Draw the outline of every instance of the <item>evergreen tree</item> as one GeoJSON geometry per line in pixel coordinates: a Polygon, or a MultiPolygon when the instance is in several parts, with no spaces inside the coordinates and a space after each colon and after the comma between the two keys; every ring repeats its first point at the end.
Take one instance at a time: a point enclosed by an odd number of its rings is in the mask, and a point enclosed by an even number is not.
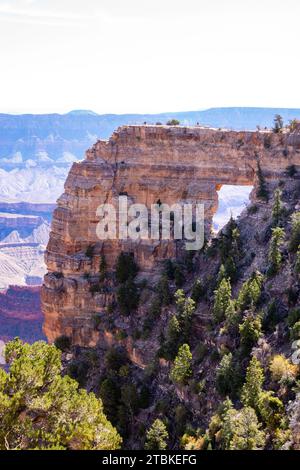
{"type": "Polygon", "coordinates": [[[283,208],[281,199],[282,193],[280,189],[279,188],[275,190],[274,195],[274,201],[272,209],[272,218],[273,224],[274,226],[278,226],[280,222],[283,212],[283,208]]]}
{"type": "Polygon", "coordinates": [[[145,450],[165,450],[167,447],[168,433],[165,425],[160,419],[156,419],[153,423],[150,429],[147,431],[146,435],[145,450]]]}
{"type": "Polygon", "coordinates": [[[117,417],[117,409],[119,404],[120,396],[120,391],[114,380],[110,378],[106,378],[101,382],[99,390],[99,395],[103,403],[104,409],[107,416],[114,425],[116,425],[117,417]]]}
{"type": "Polygon", "coordinates": [[[262,386],[265,379],[263,370],[261,364],[258,359],[254,356],[251,360],[247,369],[246,374],[246,380],[243,386],[241,396],[241,400],[244,406],[248,406],[254,409],[258,409],[258,407],[260,396],[263,390],[262,386]]]}
{"type": "Polygon", "coordinates": [[[257,171],[258,185],[257,192],[256,194],[258,198],[263,200],[267,202],[269,198],[269,196],[265,179],[263,173],[261,169],[260,163],[258,161],[257,167],[257,171]]]}
{"type": "Polygon", "coordinates": [[[61,352],[53,345],[49,345],[41,340],[31,345],[22,343],[19,339],[7,343],[5,350],[6,360],[10,367],[8,373],[0,369],[0,395],[1,399],[0,414],[1,423],[0,430],[0,449],[58,449],[62,450],[67,449],[73,450],[82,449],[113,450],[120,447],[121,439],[117,432],[112,426],[103,413],[102,402],[96,398],[94,394],[79,388],[77,382],[66,375],[61,376],[61,352]]]}
{"type": "Polygon", "coordinates": [[[183,308],[183,309],[182,313],[178,315],[178,317],[182,332],[182,340],[187,342],[189,339],[192,322],[193,315],[195,310],[195,301],[190,298],[186,298],[183,308]]]}
{"type": "Polygon", "coordinates": [[[221,264],[218,274],[217,279],[217,286],[220,286],[220,283],[224,280],[222,279],[226,279],[226,277],[227,277],[225,268],[224,264],[221,264]]]}
{"type": "Polygon", "coordinates": [[[232,392],[233,382],[234,369],[233,364],[233,358],[232,353],[227,353],[229,354],[224,355],[217,369],[216,374],[216,384],[218,392],[223,395],[228,395],[232,392]]]}
{"type": "Polygon", "coordinates": [[[180,315],[182,314],[185,302],[185,295],[183,290],[181,289],[179,289],[175,292],[174,296],[177,309],[178,314],[180,315]]]}
{"type": "Polygon", "coordinates": [[[237,279],[237,267],[233,257],[232,256],[228,256],[226,260],[224,265],[226,274],[226,277],[229,278],[232,283],[234,283],[237,279]]]}
{"type": "Polygon", "coordinates": [[[172,368],[170,374],[170,379],[175,383],[182,385],[186,384],[188,379],[192,376],[192,355],[188,344],[183,344],[179,349],[172,368]]]}
{"type": "Polygon", "coordinates": [[[268,257],[268,259],[270,263],[269,274],[274,274],[278,273],[280,267],[282,262],[282,255],[280,249],[283,243],[285,237],[285,233],[283,228],[277,227],[272,229],[272,235],[268,257]]]}
{"type": "Polygon", "coordinates": [[[191,297],[194,301],[197,304],[204,294],[204,289],[202,283],[200,279],[196,279],[196,280],[193,285],[191,296],[191,297]]]}
{"type": "Polygon", "coordinates": [[[225,313],[228,307],[229,303],[231,299],[231,287],[229,279],[224,278],[220,283],[219,287],[214,291],[214,300],[213,313],[213,317],[216,322],[221,322],[225,317],[225,313]]]}
{"type": "Polygon", "coordinates": [[[263,279],[262,275],[258,272],[254,272],[250,278],[243,284],[239,292],[237,300],[237,307],[241,313],[247,309],[253,308],[257,305],[260,299],[261,295],[262,283],[263,279]]]}
{"type": "Polygon", "coordinates": [[[117,291],[117,299],[120,310],[123,315],[128,316],[137,308],[139,300],[139,295],[135,283],[130,279],[124,283],[120,285],[117,291]]]}
{"type": "Polygon", "coordinates": [[[274,396],[274,391],[261,391],[259,398],[258,407],[260,415],[263,421],[270,430],[275,431],[281,424],[284,418],[285,413],[284,412],[284,406],[282,402],[279,398],[274,396]]]}
{"type": "Polygon", "coordinates": [[[236,303],[234,300],[230,300],[230,301],[227,308],[225,312],[226,324],[227,329],[230,333],[234,332],[235,334],[240,319],[240,315],[236,307],[236,303]]]}
{"type": "Polygon", "coordinates": [[[261,426],[258,421],[255,411],[250,407],[245,407],[240,410],[230,409],[225,414],[222,426],[222,432],[223,448],[226,450],[256,450],[264,448],[266,438],[265,433],[261,430],[261,426]]]}
{"type": "Polygon", "coordinates": [[[164,345],[163,348],[163,352],[166,359],[173,359],[176,354],[178,350],[178,346],[181,334],[181,330],[179,322],[176,316],[172,314],[172,316],[169,320],[167,328],[166,336],[166,340],[164,345]]]}
{"type": "Polygon", "coordinates": [[[257,315],[252,314],[254,313],[250,313],[245,316],[243,323],[239,327],[240,335],[240,339],[242,350],[244,355],[248,355],[251,351],[252,347],[256,344],[261,335],[262,325],[261,318],[257,315]]]}
{"type": "Polygon", "coordinates": [[[297,212],[292,215],[292,228],[290,241],[289,246],[289,250],[295,253],[298,249],[300,244],[300,212],[297,212]]]}

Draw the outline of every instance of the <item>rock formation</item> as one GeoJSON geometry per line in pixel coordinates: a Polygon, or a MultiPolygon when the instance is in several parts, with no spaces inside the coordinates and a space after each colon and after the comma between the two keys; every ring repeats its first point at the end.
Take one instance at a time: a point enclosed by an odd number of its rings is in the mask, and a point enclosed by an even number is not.
{"type": "Polygon", "coordinates": [[[162,259],[179,257],[178,243],[166,240],[153,242],[149,240],[128,241],[116,240],[100,241],[95,233],[99,217],[95,216],[99,204],[110,202],[116,204],[119,195],[126,194],[131,202],[144,204],[148,207],[158,201],[169,204],[180,202],[204,202],[206,223],[208,228],[217,207],[217,191],[223,184],[256,185],[258,161],[266,181],[279,179],[289,165],[300,165],[300,140],[298,134],[278,134],[262,132],[218,130],[198,127],[138,126],[123,126],[107,141],[99,141],[87,151],[85,161],[74,163],[65,184],[65,192],[59,199],[53,216],[52,229],[46,255],[47,271],[42,292],[42,303],[45,316],[44,330],[50,342],[63,333],[70,336],[74,343],[87,346],[96,344],[100,336],[91,323],[94,314],[103,312],[113,299],[113,293],[109,288],[95,295],[90,290],[91,284],[98,278],[101,255],[105,256],[108,269],[113,270],[120,251],[131,252],[144,275],[150,274],[162,259]]]}

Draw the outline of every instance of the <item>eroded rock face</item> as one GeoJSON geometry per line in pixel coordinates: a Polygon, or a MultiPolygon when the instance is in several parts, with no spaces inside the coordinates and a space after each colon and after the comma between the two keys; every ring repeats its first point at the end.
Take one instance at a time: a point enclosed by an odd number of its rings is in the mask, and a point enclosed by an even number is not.
{"type": "Polygon", "coordinates": [[[108,269],[113,270],[120,251],[132,252],[139,267],[146,276],[155,271],[163,259],[180,256],[181,245],[172,241],[132,240],[99,240],[96,233],[96,226],[99,221],[96,212],[99,205],[105,203],[117,204],[119,195],[126,194],[132,203],[141,203],[149,207],[158,201],[169,204],[181,202],[203,202],[205,207],[206,226],[208,230],[217,207],[217,190],[224,184],[251,185],[256,183],[256,174],[258,160],[266,180],[278,179],[290,164],[300,165],[299,140],[296,135],[261,132],[240,132],[214,129],[159,126],[124,126],[112,135],[109,141],[99,141],[86,152],[86,159],[79,163],[74,163],[65,184],[65,192],[59,199],[54,213],[50,238],[46,253],[47,273],[42,291],[42,303],[45,316],[44,330],[50,342],[63,333],[72,337],[74,343],[87,346],[96,344],[100,336],[93,326],[94,314],[104,312],[113,299],[113,291],[108,284],[101,292],[90,292],[90,286],[98,280],[101,255],[105,255],[108,269]],[[93,253],[87,256],[87,248],[93,246],[93,253]]]}

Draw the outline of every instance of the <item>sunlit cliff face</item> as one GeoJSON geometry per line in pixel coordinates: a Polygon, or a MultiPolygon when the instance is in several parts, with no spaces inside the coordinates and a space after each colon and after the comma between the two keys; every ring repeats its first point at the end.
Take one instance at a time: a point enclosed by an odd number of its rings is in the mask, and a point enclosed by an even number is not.
{"type": "Polygon", "coordinates": [[[96,215],[98,206],[105,203],[114,204],[122,193],[133,203],[139,203],[149,207],[158,201],[166,204],[200,202],[204,207],[206,233],[209,233],[218,204],[218,190],[224,185],[255,185],[258,162],[266,180],[278,179],[290,164],[300,165],[300,156],[297,152],[299,137],[291,134],[274,134],[266,132],[239,132],[196,127],[192,128],[163,126],[123,126],[107,141],[99,141],[86,152],[86,159],[82,162],[73,164],[65,184],[65,192],[59,199],[53,218],[52,229],[46,255],[48,273],[45,278],[42,295],[43,308],[45,315],[45,331],[50,341],[61,334],[68,334],[77,344],[94,344],[97,340],[97,333],[89,328],[89,320],[94,312],[105,309],[112,300],[114,292],[110,291],[100,296],[93,296],[90,291],[88,277],[99,276],[99,267],[101,256],[105,256],[108,270],[114,269],[118,255],[123,251],[132,253],[142,272],[149,277],[157,270],[164,259],[183,256],[182,246],[172,240],[98,240],[96,229],[99,220],[96,215]],[[92,256],[86,256],[88,247],[93,247],[92,256]]]}

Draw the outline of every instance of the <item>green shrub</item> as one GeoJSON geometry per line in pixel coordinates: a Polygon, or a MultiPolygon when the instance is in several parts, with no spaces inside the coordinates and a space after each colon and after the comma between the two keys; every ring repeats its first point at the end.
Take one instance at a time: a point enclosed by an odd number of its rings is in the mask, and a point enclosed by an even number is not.
{"type": "Polygon", "coordinates": [[[19,339],[6,343],[5,354],[9,368],[9,374],[2,369],[0,373],[1,403],[0,449],[37,450],[113,450],[119,448],[121,443],[121,438],[103,413],[102,404],[93,394],[78,388],[78,383],[67,375],[62,376],[61,352],[53,345],[49,345],[41,340],[31,345],[22,343],[19,339]]]}

